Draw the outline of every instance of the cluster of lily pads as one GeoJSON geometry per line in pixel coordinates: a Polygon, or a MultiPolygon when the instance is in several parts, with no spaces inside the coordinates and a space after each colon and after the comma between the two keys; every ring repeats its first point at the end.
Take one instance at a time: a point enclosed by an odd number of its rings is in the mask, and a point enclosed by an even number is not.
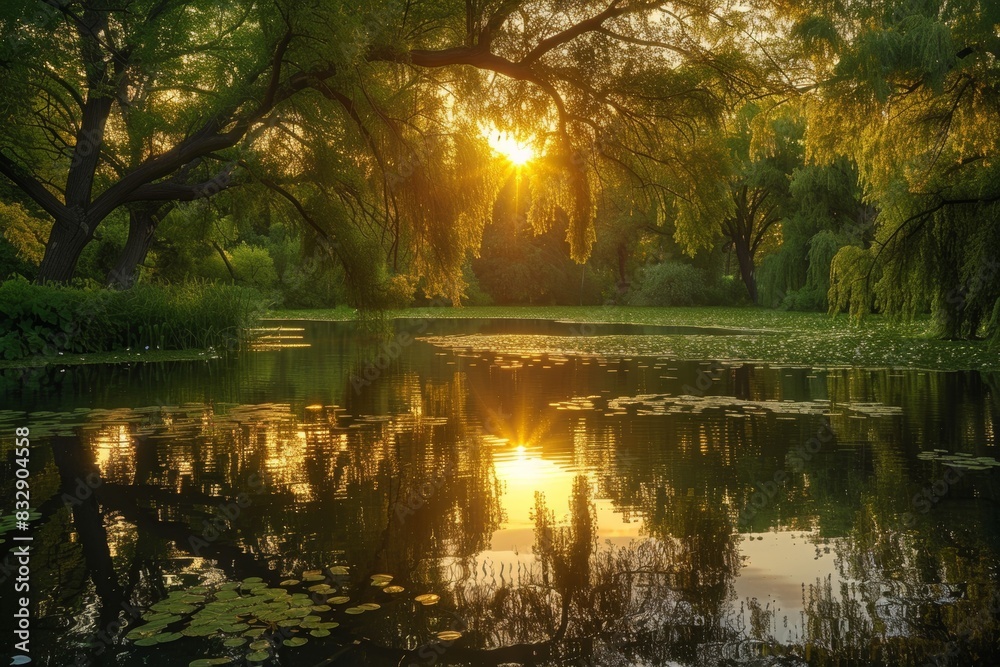
{"type": "MultiPolygon", "coordinates": [[[[249,663],[264,663],[281,646],[293,648],[305,645],[310,638],[325,638],[341,624],[329,619],[339,606],[346,615],[358,615],[380,609],[381,605],[372,601],[344,608],[352,600],[343,589],[327,582],[328,578],[349,575],[346,566],[334,566],[327,569],[328,575],[321,570],[311,570],[302,573],[301,579],[287,579],[272,588],[259,577],[249,577],[240,582],[228,582],[212,589],[202,586],[173,591],[164,599],[152,605],[142,617],[144,623],[130,630],[125,637],[137,646],[148,647],[175,641],[184,637],[221,638],[223,648],[242,649],[249,663]]],[[[376,574],[371,577],[371,585],[390,595],[405,592],[403,586],[391,585],[392,575],[376,574]]],[[[188,667],[207,667],[236,663],[238,658],[232,655],[196,659],[188,667]]],[[[425,606],[436,604],[440,597],[429,593],[416,596],[415,601],[425,606]]]]}
{"type": "Polygon", "coordinates": [[[949,454],[945,449],[934,449],[919,453],[916,458],[927,461],[938,461],[944,465],[951,467],[972,470],[986,470],[1000,466],[1000,461],[992,457],[976,457],[968,453],[949,454]]]}
{"type": "MultiPolygon", "coordinates": [[[[281,646],[293,648],[307,644],[310,636],[316,638],[326,637],[340,623],[328,619],[334,607],[348,603],[351,599],[326,581],[327,577],[320,569],[303,572],[302,579],[283,580],[277,587],[270,587],[259,577],[250,577],[240,582],[228,582],[211,590],[203,585],[171,592],[167,598],[152,605],[142,618],[145,622],[131,630],[125,637],[138,646],[152,646],[177,640],[183,637],[215,637],[223,639],[222,644],[225,648],[246,650],[246,659],[252,663],[262,663],[271,657],[273,650],[281,646]]],[[[189,667],[205,667],[236,662],[232,656],[196,659],[189,667]]],[[[380,608],[374,602],[343,610],[351,615],[380,608]]],[[[349,574],[345,566],[330,567],[330,574],[334,576],[349,574]]]]}

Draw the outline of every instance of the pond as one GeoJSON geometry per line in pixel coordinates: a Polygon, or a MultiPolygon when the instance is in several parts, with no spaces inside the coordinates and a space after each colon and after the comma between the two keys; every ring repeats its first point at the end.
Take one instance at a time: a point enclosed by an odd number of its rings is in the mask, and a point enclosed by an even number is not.
{"type": "MultiPolygon", "coordinates": [[[[31,428],[33,664],[170,665],[845,665],[997,664],[1000,659],[1000,466],[997,455],[1000,379],[996,374],[842,367],[785,367],[747,360],[681,360],[670,349],[684,336],[740,336],[741,330],[586,325],[522,320],[397,320],[391,342],[363,343],[350,323],[274,322],[252,351],[196,362],[69,367],[0,374],[3,514],[11,515],[15,481],[15,427],[31,428]]],[[[13,522],[0,521],[3,618],[14,614],[13,522]]]]}

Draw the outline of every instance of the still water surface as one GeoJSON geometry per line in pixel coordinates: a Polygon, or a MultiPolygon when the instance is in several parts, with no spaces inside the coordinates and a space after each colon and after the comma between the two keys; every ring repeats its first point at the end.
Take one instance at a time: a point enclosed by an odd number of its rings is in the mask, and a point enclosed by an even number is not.
{"type": "MultiPolygon", "coordinates": [[[[741,335],[738,331],[609,325],[581,339],[578,324],[524,321],[398,320],[394,343],[362,344],[349,323],[287,323],[259,348],[226,360],[56,369],[24,379],[10,370],[0,378],[3,399],[0,474],[6,516],[14,485],[13,428],[27,424],[32,429],[32,487],[36,508],[32,565],[35,664],[186,665],[202,657],[265,665],[858,665],[997,664],[1000,621],[1000,494],[996,427],[1000,410],[998,375],[885,369],[780,367],[752,361],[679,360],[669,352],[676,335],[741,335]]],[[[2,574],[4,618],[14,609],[8,576],[2,574]]]]}

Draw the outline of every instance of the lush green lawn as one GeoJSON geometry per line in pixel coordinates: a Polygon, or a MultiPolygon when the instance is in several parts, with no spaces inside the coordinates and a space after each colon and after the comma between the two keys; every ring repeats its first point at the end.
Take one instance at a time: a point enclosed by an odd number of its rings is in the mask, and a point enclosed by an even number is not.
{"type": "MultiPolygon", "coordinates": [[[[746,334],[726,336],[599,336],[573,339],[536,336],[496,336],[482,342],[505,351],[660,354],[692,359],[743,360],[814,366],[855,366],[1000,371],[1000,345],[983,341],[941,341],[929,335],[930,320],[925,317],[903,323],[875,315],[856,323],[847,317],[749,308],[525,307],[414,308],[389,312],[388,317],[425,318],[454,318],[459,317],[547,319],[599,323],[625,322],[643,324],[698,326],[745,329],[746,334]]],[[[0,368],[97,363],[149,362],[207,358],[211,354],[201,350],[158,351],[135,350],[128,352],[74,354],[0,362],[0,368]]],[[[357,312],[349,307],[326,310],[272,310],[269,320],[351,321],[357,312]]]]}
{"type": "MultiPolygon", "coordinates": [[[[746,329],[747,334],[735,336],[658,336],[650,340],[630,340],[620,335],[573,341],[571,349],[584,352],[668,353],[683,358],[745,360],[816,366],[852,365],[878,367],[942,369],[1000,370],[1000,346],[982,341],[941,341],[929,334],[931,321],[926,316],[905,323],[874,315],[856,323],[844,315],[834,317],[821,313],[786,312],[757,308],[647,308],[610,306],[588,307],[524,307],[417,308],[389,312],[390,317],[431,318],[461,317],[554,319],[584,322],[626,322],[646,324],[701,326],[746,329]]],[[[332,310],[275,311],[269,316],[275,319],[321,320],[352,320],[356,314],[352,309],[340,308],[332,310]]],[[[514,351],[510,346],[529,343],[534,351],[546,343],[537,337],[525,342],[507,337],[496,342],[514,351]]],[[[553,349],[566,349],[565,339],[553,344],[553,349]]]]}

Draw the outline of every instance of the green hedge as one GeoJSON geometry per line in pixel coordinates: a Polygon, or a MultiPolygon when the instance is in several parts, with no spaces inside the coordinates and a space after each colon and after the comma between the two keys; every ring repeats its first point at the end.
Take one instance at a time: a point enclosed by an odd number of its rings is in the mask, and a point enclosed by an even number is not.
{"type": "Polygon", "coordinates": [[[266,306],[258,291],[243,287],[205,283],[191,283],[176,285],[141,284],[125,291],[29,284],[26,280],[11,280],[0,284],[0,359],[13,360],[39,355],[48,356],[63,353],[107,352],[129,349],[197,349],[234,347],[247,329],[253,325],[266,306]]]}

